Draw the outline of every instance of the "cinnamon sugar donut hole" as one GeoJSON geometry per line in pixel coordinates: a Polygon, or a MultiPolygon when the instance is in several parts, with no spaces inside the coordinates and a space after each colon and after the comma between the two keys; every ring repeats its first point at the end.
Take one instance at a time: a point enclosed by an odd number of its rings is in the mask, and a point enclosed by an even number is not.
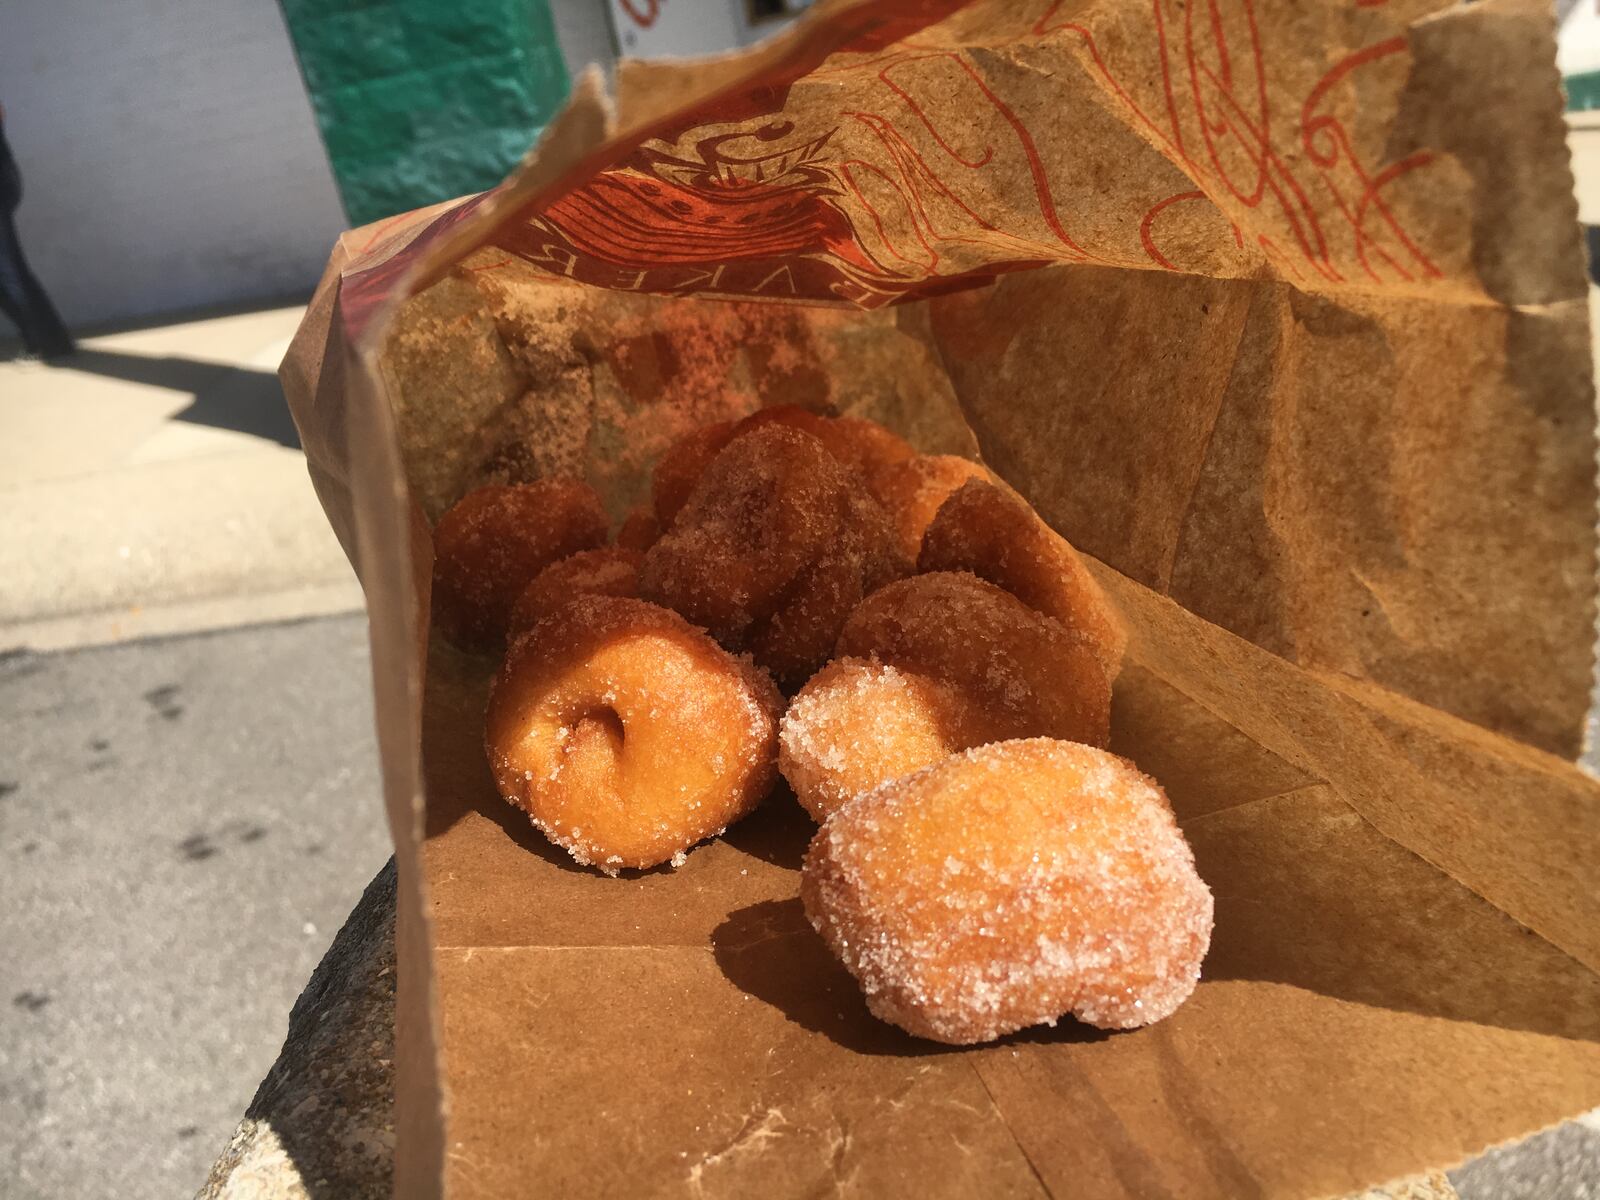
{"type": "MultiPolygon", "coordinates": [[[[686,502],[701,474],[721,449],[734,439],[754,429],[776,424],[799,430],[816,438],[833,457],[871,483],[878,473],[915,455],[914,449],[900,437],[878,423],[863,418],[826,416],[794,405],[781,405],[759,410],[738,421],[725,421],[702,427],[679,440],[661,456],[652,479],[652,492],[655,512],[661,528],[666,530],[686,502]]],[[[908,561],[915,560],[915,548],[906,554],[908,561]]]]}
{"type": "Polygon", "coordinates": [[[434,552],[432,616],[447,639],[463,649],[491,649],[503,642],[512,608],[528,583],[553,561],[604,543],[609,523],[596,491],[577,480],[549,479],[526,484],[482,486],[466,494],[441,516],[433,530],[434,552]]]}
{"type": "Polygon", "coordinates": [[[636,551],[641,554],[649,549],[659,537],[660,527],[653,509],[650,505],[639,505],[629,511],[618,530],[615,541],[616,547],[636,551]]]}
{"type": "Polygon", "coordinates": [[[875,474],[871,482],[873,492],[895,523],[902,553],[911,561],[916,562],[922,547],[924,534],[946,498],[971,479],[991,480],[988,470],[976,462],[952,455],[919,455],[893,464],[875,474]]]}
{"type": "Polygon", "coordinates": [[[907,565],[896,551],[892,525],[857,473],[839,463],[816,438],[782,423],[770,421],[736,437],[710,462],[674,523],[646,554],[640,576],[640,595],[672,608],[708,630],[728,649],[747,650],[784,685],[797,686],[827,660],[846,617],[867,593],[903,573],[907,565]]]}
{"type": "Polygon", "coordinates": [[[985,480],[974,478],[945,498],[925,533],[917,562],[922,571],[968,571],[1006,590],[1031,607],[1080,632],[1094,645],[1110,677],[1115,680],[1126,648],[1127,634],[1122,620],[1074,548],[1050,528],[1022,498],[985,480]]]}
{"type": "Polygon", "coordinates": [[[566,601],[578,595],[605,595],[619,597],[638,597],[638,570],[643,554],[617,545],[581,551],[550,564],[531,581],[519,597],[508,620],[507,642],[513,641],[566,601]]]}
{"type": "Polygon", "coordinates": [[[651,480],[652,504],[659,531],[667,530],[688,499],[705,468],[732,437],[737,421],[729,420],[700,427],[676,441],[658,458],[651,480]]]}
{"type": "Polygon", "coordinates": [[[914,448],[898,435],[876,422],[863,418],[847,416],[826,416],[794,405],[781,405],[759,410],[744,419],[733,432],[734,437],[765,424],[778,423],[800,430],[818,439],[840,463],[858,472],[870,487],[879,473],[916,456],[914,448]]]}
{"type": "Polygon", "coordinates": [[[930,677],[953,687],[988,712],[992,725],[1008,730],[1003,736],[1048,736],[1103,747],[1109,742],[1111,681],[1094,644],[1087,637],[1026,606],[1009,593],[966,572],[938,572],[909,577],[878,589],[851,613],[835,646],[837,656],[875,657],[900,669],[930,677]]]}

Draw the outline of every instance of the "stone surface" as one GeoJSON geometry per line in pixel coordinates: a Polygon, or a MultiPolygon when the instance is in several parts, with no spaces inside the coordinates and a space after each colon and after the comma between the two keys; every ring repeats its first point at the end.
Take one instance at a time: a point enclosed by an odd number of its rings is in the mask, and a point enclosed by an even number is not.
{"type": "Polygon", "coordinates": [[[1584,1116],[1485,1155],[1451,1172],[1449,1176],[1463,1200],[1595,1200],[1600,1197],[1600,1111],[1584,1116]]]}
{"type": "Polygon", "coordinates": [[[395,872],[392,860],[370,885],[292,1010],[286,1044],[199,1194],[198,1200],[295,1200],[324,1197],[377,1200],[389,1195],[392,1172],[393,1045],[395,872]]]}

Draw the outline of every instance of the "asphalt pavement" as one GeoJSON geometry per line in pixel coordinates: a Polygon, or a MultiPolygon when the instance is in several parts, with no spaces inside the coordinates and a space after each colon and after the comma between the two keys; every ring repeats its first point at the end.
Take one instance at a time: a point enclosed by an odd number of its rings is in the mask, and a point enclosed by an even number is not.
{"type": "Polygon", "coordinates": [[[190,1196],[198,1188],[282,1044],[289,1009],[338,928],[390,852],[380,801],[364,616],[349,615],[55,653],[11,652],[0,662],[0,993],[0,1195],[16,1200],[104,1197],[137,1200],[190,1196]]]}

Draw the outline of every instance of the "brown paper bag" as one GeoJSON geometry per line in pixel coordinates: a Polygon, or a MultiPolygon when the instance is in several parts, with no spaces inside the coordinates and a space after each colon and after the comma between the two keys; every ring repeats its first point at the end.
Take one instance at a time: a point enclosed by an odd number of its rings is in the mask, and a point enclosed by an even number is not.
{"type": "Polygon", "coordinates": [[[699,64],[622,64],[615,115],[588,76],[535,155],[497,191],[345,235],[282,371],[320,495],[367,589],[386,797],[401,875],[397,1191],[411,1195],[1316,1196],[1441,1166],[1600,1103],[1600,931],[1594,885],[1600,791],[1571,765],[1587,705],[1594,610],[1594,443],[1585,297],[1547,4],[1534,0],[1261,3],[1257,0],[839,0],[750,54],[699,64]],[[429,519],[476,481],[562,472],[587,476],[618,515],[643,492],[653,454],[692,425],[781,401],[878,416],[928,450],[981,455],[1094,557],[1135,632],[1114,709],[1114,745],[1165,783],[1218,902],[1215,940],[1194,1000],[1158,1026],[1116,1036],[1066,1024],[963,1051],[917,1042],[876,1021],[799,914],[796,870],[810,824],[784,794],[674,870],[611,880],[575,867],[493,794],[479,741],[488,664],[428,643],[429,519]]]}

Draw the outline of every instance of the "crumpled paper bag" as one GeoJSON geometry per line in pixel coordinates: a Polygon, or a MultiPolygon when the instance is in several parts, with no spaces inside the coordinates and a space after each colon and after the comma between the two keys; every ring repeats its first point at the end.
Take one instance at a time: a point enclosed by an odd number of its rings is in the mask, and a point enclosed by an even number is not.
{"type": "Polygon", "coordinates": [[[1600,791],[1572,765],[1588,700],[1594,615],[1594,424],[1583,275],[1547,6],[1530,0],[1182,4],[1175,0],[839,0],[749,53],[699,64],[621,64],[614,110],[590,74],[534,155],[498,190],[345,235],[282,370],[318,491],[367,591],[387,807],[400,865],[398,1194],[1305,1196],[1336,1194],[1430,1168],[1600,1104],[1600,932],[1594,888],[1600,791]],[[593,481],[617,517],[645,492],[652,455],[693,425],[786,401],[881,418],[927,450],[980,455],[1096,564],[1134,631],[1114,705],[1114,746],[1164,782],[1217,901],[1217,935],[1196,997],[1168,1022],[1118,1035],[1065,1024],[961,1051],[917,1042],[876,1021],[804,922],[795,894],[808,821],[785,794],[676,869],[611,881],[575,867],[494,795],[480,746],[487,663],[428,642],[429,520],[475,482],[562,472],[593,481]]]}

